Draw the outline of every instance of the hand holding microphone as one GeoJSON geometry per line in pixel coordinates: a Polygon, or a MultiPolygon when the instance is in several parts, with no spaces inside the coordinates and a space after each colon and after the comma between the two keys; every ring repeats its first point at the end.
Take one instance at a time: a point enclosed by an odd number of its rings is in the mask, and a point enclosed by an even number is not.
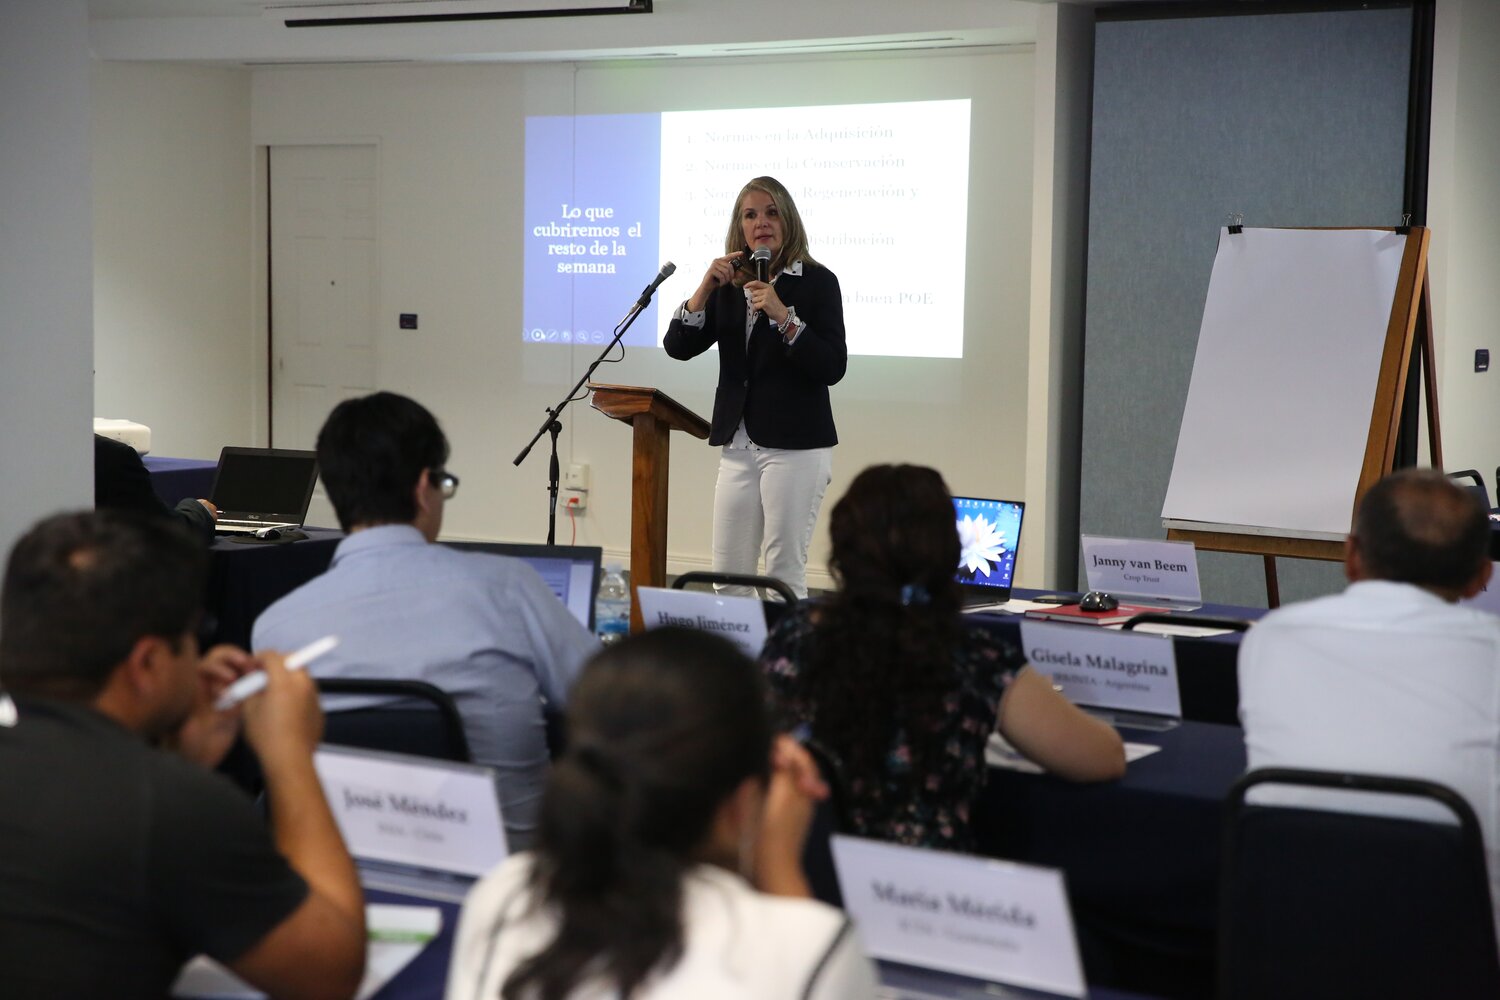
{"type": "Polygon", "coordinates": [[[772,250],[764,245],[754,250],[749,259],[755,269],[756,279],[745,285],[746,296],[752,310],[756,312],[763,312],[775,323],[779,325],[785,321],[787,314],[786,308],[775,291],[774,286],[769,283],[769,271],[773,255],[772,250]]]}

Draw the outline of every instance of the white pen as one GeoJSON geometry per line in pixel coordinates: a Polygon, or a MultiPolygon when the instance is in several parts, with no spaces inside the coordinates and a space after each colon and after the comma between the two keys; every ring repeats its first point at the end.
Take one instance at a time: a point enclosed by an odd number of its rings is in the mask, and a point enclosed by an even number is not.
{"type": "MultiPolygon", "coordinates": [[[[259,692],[267,685],[267,674],[262,670],[258,670],[241,677],[228,686],[221,694],[215,704],[216,709],[222,711],[233,707],[259,692]]],[[[286,656],[285,665],[286,670],[296,670],[304,668],[314,660],[335,648],[339,643],[339,637],[329,635],[316,640],[286,656]]]]}

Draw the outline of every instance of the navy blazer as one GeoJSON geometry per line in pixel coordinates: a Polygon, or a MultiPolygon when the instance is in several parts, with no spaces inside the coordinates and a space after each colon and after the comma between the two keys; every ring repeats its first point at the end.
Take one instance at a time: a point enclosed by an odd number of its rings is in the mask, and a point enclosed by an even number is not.
{"type": "Polygon", "coordinates": [[[834,446],[837,442],[828,389],[845,375],[847,360],[841,293],[837,277],[824,266],[804,262],[801,275],[783,272],[775,281],[775,293],[786,306],[794,308],[804,328],[793,344],[788,347],[764,314],[758,317],[747,344],[745,329],[747,305],[742,288],[729,284],[714,290],[705,306],[705,323],[701,329],[689,326],[673,318],[663,344],[666,353],[677,360],[691,359],[718,342],[720,371],[714,402],[709,444],[728,444],[742,419],[752,440],[763,447],[806,449],[834,446]]]}

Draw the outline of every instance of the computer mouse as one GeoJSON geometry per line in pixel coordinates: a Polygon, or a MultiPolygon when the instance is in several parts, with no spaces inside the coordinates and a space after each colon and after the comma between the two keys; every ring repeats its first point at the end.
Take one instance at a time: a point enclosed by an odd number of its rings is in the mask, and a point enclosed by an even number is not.
{"type": "Polygon", "coordinates": [[[282,529],[274,527],[265,527],[254,532],[256,538],[267,540],[278,540],[282,538],[282,529]]]}
{"type": "Polygon", "coordinates": [[[1098,591],[1089,591],[1079,601],[1080,610],[1092,612],[1101,612],[1115,610],[1119,605],[1119,600],[1109,593],[1098,591]]]}

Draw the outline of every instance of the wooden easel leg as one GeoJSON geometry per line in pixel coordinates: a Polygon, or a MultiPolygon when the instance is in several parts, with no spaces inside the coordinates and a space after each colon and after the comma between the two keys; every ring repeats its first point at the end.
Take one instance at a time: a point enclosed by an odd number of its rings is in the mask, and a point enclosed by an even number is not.
{"type": "Polygon", "coordinates": [[[1443,470],[1443,463],[1437,391],[1436,360],[1434,349],[1434,331],[1432,319],[1432,307],[1429,276],[1424,272],[1421,293],[1422,299],[1418,314],[1421,336],[1418,342],[1422,352],[1421,357],[1424,375],[1424,387],[1427,399],[1427,427],[1432,468],[1443,470]]]}
{"type": "Polygon", "coordinates": [[[1268,608],[1274,609],[1280,606],[1279,586],[1274,555],[1264,555],[1263,560],[1268,604],[1268,608]]]}

